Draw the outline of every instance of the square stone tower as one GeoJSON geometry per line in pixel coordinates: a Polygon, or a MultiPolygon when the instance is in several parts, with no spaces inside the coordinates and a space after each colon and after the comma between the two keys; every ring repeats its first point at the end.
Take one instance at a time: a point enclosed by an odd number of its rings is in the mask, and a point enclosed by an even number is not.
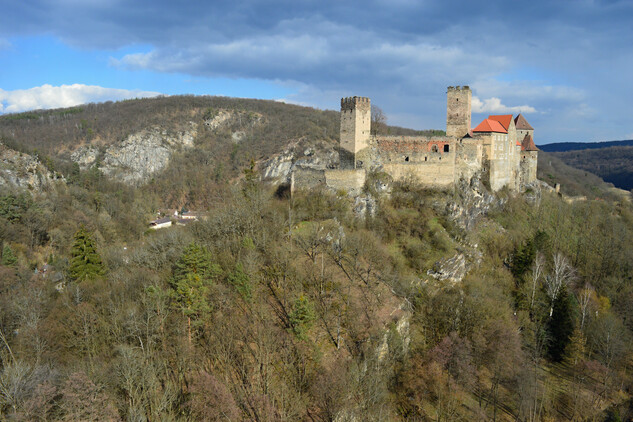
{"type": "Polygon", "coordinates": [[[449,86],[447,90],[447,125],[446,136],[461,138],[470,132],[471,126],[471,110],[472,92],[469,86],[455,87],[449,86]]]}
{"type": "Polygon", "coordinates": [[[340,158],[341,168],[345,169],[356,168],[356,153],[368,146],[370,136],[371,116],[371,110],[370,99],[366,97],[354,97],[341,98],[340,147],[340,158]]]}

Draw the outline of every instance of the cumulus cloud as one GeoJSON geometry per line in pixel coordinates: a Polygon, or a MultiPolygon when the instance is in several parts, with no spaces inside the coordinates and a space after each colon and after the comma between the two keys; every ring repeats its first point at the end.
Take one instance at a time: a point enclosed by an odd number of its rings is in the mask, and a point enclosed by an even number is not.
{"type": "MultiPolygon", "coordinates": [[[[626,118],[626,104],[617,105],[617,99],[630,83],[629,70],[633,64],[633,49],[629,48],[633,32],[633,1],[581,1],[570,8],[566,3],[541,0],[513,4],[511,9],[504,0],[489,0],[486,7],[461,0],[393,0],[303,2],[243,0],[216,0],[211,7],[207,1],[132,0],[32,0],[29,7],[9,7],[0,14],[0,37],[49,34],[73,46],[108,49],[115,57],[110,63],[123,71],[139,69],[204,77],[243,78],[284,84],[295,83],[305,87],[286,99],[294,102],[336,109],[337,99],[348,94],[369,96],[400,124],[422,128],[436,127],[445,120],[445,86],[470,85],[478,97],[472,111],[484,113],[534,113],[534,118],[550,119],[552,129],[561,127],[560,115],[570,109],[586,113],[581,104],[602,104],[603,114],[623,122],[626,118]],[[123,46],[126,53],[112,53],[123,46]]],[[[601,131],[616,127],[611,124],[591,125],[591,130],[601,131]]],[[[567,125],[574,126],[570,112],[567,125]]]]}
{"type": "Polygon", "coordinates": [[[527,114],[536,112],[535,108],[529,105],[515,106],[507,106],[501,103],[501,99],[494,97],[482,100],[481,100],[476,96],[472,96],[472,112],[477,113],[520,113],[527,114]]]}
{"type": "Polygon", "coordinates": [[[78,84],[55,86],[46,84],[41,86],[28,89],[8,91],[0,89],[0,112],[7,113],[21,112],[27,110],[69,107],[85,103],[121,100],[125,99],[157,96],[162,94],[155,92],[109,88],[99,86],[78,84]]]}

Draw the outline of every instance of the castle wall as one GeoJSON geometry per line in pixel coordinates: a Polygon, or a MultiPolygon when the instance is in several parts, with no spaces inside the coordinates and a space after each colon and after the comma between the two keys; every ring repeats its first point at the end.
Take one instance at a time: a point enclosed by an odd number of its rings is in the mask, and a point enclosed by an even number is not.
{"type": "Polygon", "coordinates": [[[327,169],[325,173],[326,186],[335,190],[343,190],[349,193],[357,194],[361,192],[365,182],[366,176],[366,171],[363,169],[350,169],[346,170],[338,169],[327,169]]]}
{"type": "Polygon", "coordinates": [[[441,187],[449,186],[455,182],[455,163],[447,161],[443,163],[385,163],[382,170],[391,175],[396,180],[402,180],[411,177],[428,186],[441,187]]]}
{"type": "Polygon", "coordinates": [[[507,134],[495,133],[486,133],[488,134],[477,135],[475,139],[480,140],[483,150],[483,166],[488,166],[488,176],[491,189],[497,191],[506,186],[514,191],[517,187],[516,177],[517,179],[518,163],[516,163],[516,142],[511,140],[507,134]]]}
{"type": "Polygon", "coordinates": [[[447,186],[455,181],[455,163],[457,139],[444,136],[429,137],[411,136],[377,136],[372,138],[371,143],[376,155],[376,159],[383,171],[389,174],[396,180],[412,176],[419,180],[420,182],[434,186],[447,186]]]}
{"type": "Polygon", "coordinates": [[[465,136],[470,132],[471,126],[471,108],[472,92],[468,86],[458,87],[448,87],[447,92],[447,121],[446,136],[461,138],[465,136]]]}
{"type": "Polygon", "coordinates": [[[455,163],[456,169],[455,180],[464,179],[468,180],[483,168],[483,159],[484,155],[483,150],[483,146],[480,140],[471,138],[465,138],[460,140],[459,140],[456,146],[456,156],[455,163]]]}
{"type": "Polygon", "coordinates": [[[295,192],[296,189],[310,189],[326,185],[326,181],[325,170],[321,169],[313,169],[313,168],[297,166],[293,171],[291,175],[291,194],[295,192]]]}

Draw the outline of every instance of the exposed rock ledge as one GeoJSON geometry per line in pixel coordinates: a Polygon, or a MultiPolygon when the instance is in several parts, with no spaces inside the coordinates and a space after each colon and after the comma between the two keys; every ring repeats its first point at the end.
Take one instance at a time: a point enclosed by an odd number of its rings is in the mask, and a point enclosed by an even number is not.
{"type": "Polygon", "coordinates": [[[197,134],[197,124],[190,122],[190,129],[172,134],[160,128],[156,127],[138,132],[129,136],[119,144],[109,146],[102,154],[97,147],[90,145],[79,148],[71,154],[71,159],[84,168],[97,164],[103,173],[128,184],[136,185],[148,181],[152,175],[162,170],[168,165],[172,152],[180,148],[188,148],[193,147],[195,138],[197,134]]]}
{"type": "Polygon", "coordinates": [[[7,186],[17,188],[24,188],[31,190],[38,191],[54,182],[56,180],[63,180],[63,177],[55,174],[47,169],[36,157],[13,150],[0,143],[0,186],[7,186]]]}

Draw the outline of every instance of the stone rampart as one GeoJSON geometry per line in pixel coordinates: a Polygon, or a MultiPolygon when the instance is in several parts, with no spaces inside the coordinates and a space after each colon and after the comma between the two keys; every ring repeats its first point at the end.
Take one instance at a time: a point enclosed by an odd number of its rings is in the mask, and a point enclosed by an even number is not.
{"type": "Polygon", "coordinates": [[[366,172],[362,169],[347,170],[337,169],[329,169],[324,171],[326,186],[337,191],[342,190],[346,191],[348,193],[357,194],[361,193],[366,177],[366,172]]]}
{"type": "Polygon", "coordinates": [[[326,177],[325,176],[325,169],[316,169],[308,167],[296,166],[291,175],[291,194],[297,189],[311,189],[320,186],[325,186],[326,177]]]}

